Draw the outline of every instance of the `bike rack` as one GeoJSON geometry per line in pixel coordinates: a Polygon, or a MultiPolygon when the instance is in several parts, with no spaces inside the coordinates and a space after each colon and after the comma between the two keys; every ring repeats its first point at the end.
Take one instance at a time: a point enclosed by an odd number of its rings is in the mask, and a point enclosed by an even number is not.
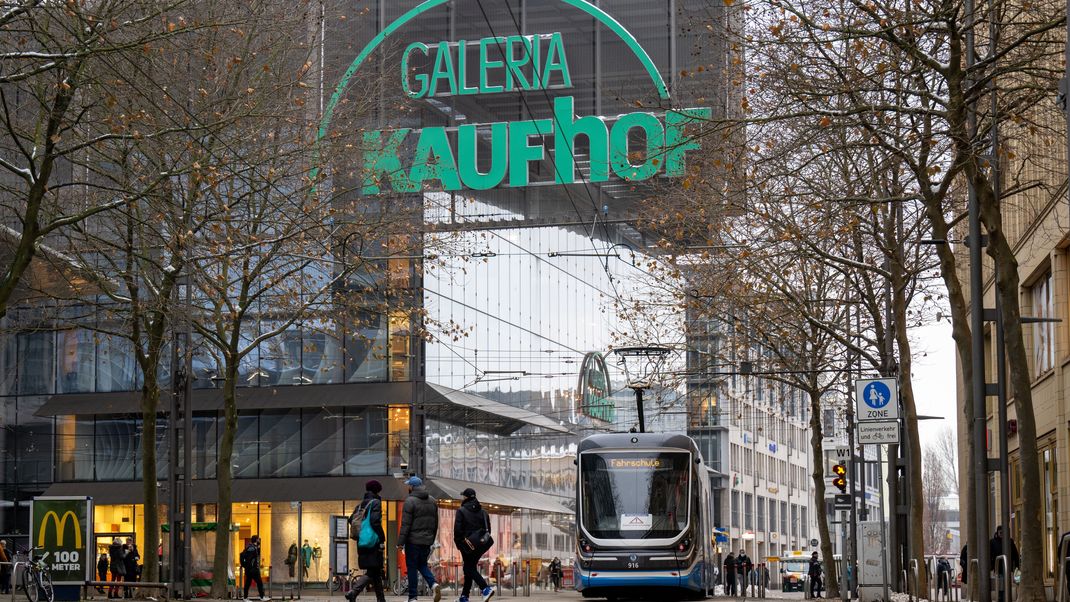
{"type": "Polygon", "coordinates": [[[16,560],[14,561],[0,564],[10,564],[12,567],[12,571],[10,576],[11,580],[10,597],[11,602],[15,602],[16,597],[15,593],[17,589],[17,576],[19,567],[28,564],[27,561],[16,560]]]}
{"type": "Polygon", "coordinates": [[[1068,565],[1068,555],[1070,555],[1070,533],[1065,533],[1061,538],[1059,544],[1058,562],[1056,572],[1056,579],[1055,584],[1058,588],[1059,592],[1056,598],[1057,602],[1067,602],[1067,587],[1066,582],[1068,565]]]}
{"type": "Polygon", "coordinates": [[[902,569],[900,576],[903,589],[907,594],[910,602],[915,602],[909,588],[908,573],[907,569],[902,569]]]}
{"type": "Polygon", "coordinates": [[[1011,600],[1011,576],[1009,572],[1009,563],[1006,555],[998,555],[995,559],[997,566],[997,578],[999,578],[1000,572],[1000,568],[1002,568],[1002,577],[999,582],[999,586],[1002,591],[1004,601],[1008,601],[1011,600]]]}
{"type": "Polygon", "coordinates": [[[978,583],[980,566],[979,568],[979,561],[977,558],[969,559],[969,564],[968,571],[972,572],[972,577],[968,576],[974,587],[977,587],[978,583]]]}
{"type": "Polygon", "coordinates": [[[913,600],[921,600],[919,588],[920,583],[919,576],[919,564],[917,559],[915,558],[909,560],[909,566],[913,580],[913,585],[911,589],[913,593],[913,600]]]}

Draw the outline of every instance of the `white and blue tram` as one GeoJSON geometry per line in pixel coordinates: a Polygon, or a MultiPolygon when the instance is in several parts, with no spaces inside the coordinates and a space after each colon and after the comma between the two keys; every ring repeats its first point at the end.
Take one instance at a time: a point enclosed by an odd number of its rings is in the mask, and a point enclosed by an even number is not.
{"type": "Polygon", "coordinates": [[[585,438],[578,447],[577,514],[576,587],[584,597],[671,599],[702,599],[712,592],[715,561],[712,537],[713,530],[710,482],[700,451],[692,439],[683,434],[628,433],[595,435],[585,438]]]}

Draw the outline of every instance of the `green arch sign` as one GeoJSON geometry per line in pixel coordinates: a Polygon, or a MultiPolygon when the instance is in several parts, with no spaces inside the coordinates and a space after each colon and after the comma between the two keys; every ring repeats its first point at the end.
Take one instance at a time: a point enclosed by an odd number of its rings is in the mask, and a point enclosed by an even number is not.
{"type": "MultiPolygon", "coordinates": [[[[599,115],[575,119],[573,97],[556,97],[552,118],[482,125],[468,124],[458,126],[456,152],[444,127],[429,127],[419,130],[415,153],[408,171],[397,153],[412,130],[407,128],[363,134],[362,146],[365,150],[363,194],[378,194],[387,181],[395,192],[420,192],[427,182],[437,182],[442,190],[487,189],[504,185],[519,187],[528,185],[528,163],[545,159],[546,148],[529,144],[531,136],[555,136],[555,183],[570,184],[576,180],[574,141],[577,135],[586,135],[591,145],[591,182],[608,181],[611,171],[623,179],[635,181],[650,178],[662,170],[671,177],[684,173],[684,153],[700,146],[683,132],[687,126],[710,118],[710,108],[670,110],[664,114],[664,122],[651,112],[640,112],[619,116],[611,126],[599,115]],[[476,167],[477,128],[489,129],[491,166],[485,174],[476,167]],[[634,129],[643,129],[647,141],[645,159],[636,165],[628,148],[629,133],[634,129]]],[[[437,46],[416,42],[407,47],[401,61],[402,87],[410,98],[440,95],[437,91],[441,83],[451,95],[477,94],[547,88],[554,71],[558,72],[565,87],[572,87],[560,33],[486,38],[469,46],[479,59],[478,87],[467,87],[466,41],[458,42],[456,67],[450,41],[439,42],[437,46]],[[407,72],[411,54],[434,55],[434,73],[416,75],[421,87],[413,91],[407,72]],[[491,85],[486,74],[492,69],[504,70],[505,85],[491,85]],[[487,49],[497,45],[505,60],[492,60],[487,49]],[[518,44],[526,54],[517,61],[513,49],[518,44]],[[530,83],[521,69],[525,64],[531,67],[530,83]],[[540,55],[546,59],[540,68],[540,55]],[[540,48],[548,40],[545,52],[540,48]]],[[[335,109],[361,66],[382,43],[416,17],[451,0],[426,0],[389,24],[365,46],[348,67],[328,101],[317,132],[317,143],[327,136],[335,109]]],[[[593,17],[621,39],[642,65],[661,101],[669,101],[669,92],[652,59],[633,35],[610,15],[587,0],[559,0],[593,17]]],[[[314,180],[319,174],[318,164],[310,173],[314,180]]]]}

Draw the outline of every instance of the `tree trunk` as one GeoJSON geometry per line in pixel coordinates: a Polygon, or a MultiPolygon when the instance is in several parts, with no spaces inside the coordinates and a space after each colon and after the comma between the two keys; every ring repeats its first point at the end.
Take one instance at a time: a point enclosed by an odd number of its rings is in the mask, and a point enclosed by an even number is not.
{"type": "MultiPolygon", "coordinates": [[[[969,309],[957,271],[956,258],[949,244],[938,244],[937,248],[942,278],[948,293],[953,338],[959,360],[959,370],[962,376],[963,412],[965,427],[967,465],[974,453],[973,422],[974,415],[972,383],[972,340],[969,322],[969,309]]],[[[933,239],[947,241],[950,235],[950,229],[945,219],[941,200],[926,197],[924,201],[925,211],[932,229],[933,239]]],[[[966,495],[962,495],[962,490],[955,492],[960,494],[960,511],[963,525],[971,525],[975,523],[974,515],[975,505],[970,503],[976,484],[976,473],[972,470],[966,470],[966,495]]],[[[973,529],[968,528],[960,531],[965,546],[974,551],[973,529]]],[[[976,599],[976,595],[970,592],[969,599],[976,599]]],[[[967,584],[971,588],[976,584],[975,580],[967,584]]],[[[960,466],[963,460],[960,456],[960,466]]]]}
{"type": "Polygon", "coordinates": [[[905,478],[909,483],[909,537],[913,544],[911,558],[918,562],[917,592],[928,592],[928,581],[925,569],[924,506],[921,460],[922,455],[918,427],[918,415],[911,382],[912,364],[911,348],[907,328],[907,303],[901,269],[893,263],[893,304],[895,337],[899,353],[899,388],[903,404],[907,448],[910,456],[905,478]]]}
{"type": "Polygon", "coordinates": [[[225,600],[227,591],[227,580],[232,560],[229,547],[230,539],[230,527],[232,520],[232,457],[237,424],[237,415],[235,391],[238,368],[238,361],[227,353],[223,394],[224,406],[224,427],[219,446],[219,455],[217,461],[217,495],[218,499],[216,537],[213,566],[213,578],[210,597],[225,600]]]}
{"type": "MultiPolygon", "coordinates": [[[[1018,266],[1013,250],[1003,234],[1000,211],[989,189],[979,195],[981,206],[981,218],[989,235],[988,254],[995,260],[997,293],[1000,297],[1003,315],[1003,333],[1018,424],[1020,471],[1023,491],[1037,494],[1022,496],[1022,510],[1020,514],[1021,582],[1018,591],[1018,602],[1045,602],[1043,547],[1044,540],[1041,498],[1042,488],[1037,443],[1037,432],[1032,400],[1030,365],[1025,347],[1021,320],[1018,266]]],[[[1008,525],[1005,530],[1007,536],[1011,536],[1008,525]]]]}
{"type": "Polygon", "coordinates": [[[159,581],[159,557],[157,553],[160,543],[159,535],[160,531],[158,509],[156,456],[156,420],[160,393],[158,381],[155,371],[149,372],[145,371],[141,402],[142,414],[142,437],[141,441],[142,463],[142,481],[144,501],[143,531],[144,541],[142,556],[144,561],[142,581],[155,582],[159,581]]]}
{"type": "Polygon", "coordinates": [[[821,396],[819,391],[809,391],[810,409],[811,445],[813,453],[813,467],[812,478],[814,485],[814,505],[813,510],[819,531],[821,555],[827,569],[825,573],[827,598],[839,598],[839,587],[836,569],[833,563],[834,556],[830,531],[825,509],[825,485],[823,443],[823,434],[821,422],[821,396]]]}

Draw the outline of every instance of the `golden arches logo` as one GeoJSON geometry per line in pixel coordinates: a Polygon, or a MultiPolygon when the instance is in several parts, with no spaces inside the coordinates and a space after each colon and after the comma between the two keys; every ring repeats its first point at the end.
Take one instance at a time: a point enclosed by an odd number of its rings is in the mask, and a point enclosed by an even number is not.
{"type": "Polygon", "coordinates": [[[38,547],[43,547],[45,544],[45,538],[50,518],[56,529],[56,547],[63,547],[65,525],[69,517],[74,522],[75,542],[75,548],[82,548],[82,536],[80,523],[76,514],[72,511],[68,510],[60,518],[55,511],[49,511],[43,517],[38,535],[38,547]]]}

